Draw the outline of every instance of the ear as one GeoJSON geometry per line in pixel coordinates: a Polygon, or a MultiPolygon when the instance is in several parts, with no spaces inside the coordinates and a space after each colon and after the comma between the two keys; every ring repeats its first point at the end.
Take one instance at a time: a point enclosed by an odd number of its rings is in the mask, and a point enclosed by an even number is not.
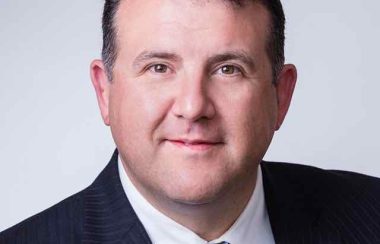
{"type": "Polygon", "coordinates": [[[105,67],[102,61],[100,60],[94,60],[91,64],[90,71],[92,83],[94,87],[96,93],[98,104],[100,109],[101,115],[105,124],[108,126],[110,125],[109,116],[109,96],[111,83],[108,79],[106,72],[105,67]]]}
{"type": "Polygon", "coordinates": [[[276,88],[278,104],[278,112],[277,117],[276,130],[279,130],[284,120],[290,105],[297,78],[297,71],[295,66],[291,64],[286,64],[283,68],[280,73],[277,81],[276,88]]]}

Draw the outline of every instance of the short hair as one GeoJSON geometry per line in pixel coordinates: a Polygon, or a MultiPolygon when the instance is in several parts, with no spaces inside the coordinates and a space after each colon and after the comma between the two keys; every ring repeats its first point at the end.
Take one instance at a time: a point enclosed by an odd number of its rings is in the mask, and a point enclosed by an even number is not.
{"type": "MultiPolygon", "coordinates": [[[[267,53],[271,62],[272,70],[273,82],[276,83],[279,74],[284,64],[285,59],[284,55],[285,35],[285,16],[282,5],[280,0],[249,0],[252,1],[258,2],[264,6],[270,13],[271,21],[269,28],[269,37],[266,45],[267,53]]],[[[105,0],[102,22],[103,36],[102,58],[104,63],[108,79],[112,81],[113,76],[112,74],[114,65],[117,58],[117,29],[115,24],[116,20],[116,15],[119,5],[122,0],[105,0]]],[[[246,0],[228,0],[226,1],[241,6],[246,0]]]]}

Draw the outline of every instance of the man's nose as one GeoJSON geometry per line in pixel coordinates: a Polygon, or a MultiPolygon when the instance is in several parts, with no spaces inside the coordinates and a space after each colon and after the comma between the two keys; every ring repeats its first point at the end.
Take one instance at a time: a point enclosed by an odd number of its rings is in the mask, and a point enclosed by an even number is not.
{"type": "Polygon", "coordinates": [[[179,86],[180,86],[176,95],[174,104],[172,108],[173,113],[176,117],[185,119],[193,122],[199,120],[204,119],[208,120],[214,117],[216,112],[214,104],[212,100],[208,95],[208,86],[207,81],[203,78],[198,79],[194,79],[181,81],[179,86]]]}

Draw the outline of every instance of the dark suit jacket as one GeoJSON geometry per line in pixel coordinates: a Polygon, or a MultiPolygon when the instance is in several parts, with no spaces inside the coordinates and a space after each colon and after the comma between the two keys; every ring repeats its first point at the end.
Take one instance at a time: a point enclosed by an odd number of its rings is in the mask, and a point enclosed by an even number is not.
{"type": "MultiPolygon", "coordinates": [[[[318,243],[322,244],[335,243],[350,243],[371,244],[380,243],[380,179],[350,172],[336,171],[327,171],[313,167],[282,163],[262,162],[263,182],[267,207],[272,229],[276,243],[318,243]]],[[[6,230],[0,234],[0,243],[52,243],[56,244],[87,243],[120,243],[143,244],[151,243],[147,234],[132,208],[123,190],[118,172],[116,150],[110,162],[94,182],[86,189],[66,199],[52,207],[6,230]]]]}

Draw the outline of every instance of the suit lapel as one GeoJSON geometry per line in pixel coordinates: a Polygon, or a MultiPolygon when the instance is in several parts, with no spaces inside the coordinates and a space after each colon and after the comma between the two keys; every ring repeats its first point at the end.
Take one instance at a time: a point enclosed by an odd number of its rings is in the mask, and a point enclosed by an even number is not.
{"type": "MultiPolygon", "coordinates": [[[[289,168],[281,164],[266,162],[262,162],[261,165],[265,197],[266,204],[273,234],[277,244],[294,243],[340,243],[339,236],[330,231],[324,230],[331,228],[331,223],[327,223],[321,217],[321,213],[324,211],[320,199],[323,199],[323,193],[318,191],[319,188],[309,184],[313,180],[303,178],[299,179],[303,172],[294,171],[294,167],[289,168]],[[323,233],[331,233],[327,235],[323,233]]],[[[122,187],[117,166],[118,154],[116,149],[110,161],[110,162],[94,182],[94,183],[84,190],[85,199],[84,202],[84,220],[83,243],[117,243],[140,244],[151,244],[149,237],[134,211],[128,200],[122,187]]]]}
{"type": "Polygon", "coordinates": [[[296,167],[290,167],[283,164],[277,163],[262,162],[261,165],[263,177],[263,182],[265,195],[265,199],[272,230],[276,243],[341,243],[338,235],[330,230],[332,223],[326,223],[322,213],[325,212],[323,200],[323,193],[318,186],[312,184],[313,179],[306,176],[303,177],[303,172],[299,172],[296,167]]]}
{"type": "Polygon", "coordinates": [[[85,190],[84,213],[84,228],[83,243],[121,243],[144,244],[150,244],[151,242],[145,230],[131,206],[126,196],[121,184],[117,165],[118,155],[117,149],[111,159],[107,166],[97,178],[92,185],[85,190]]]}

